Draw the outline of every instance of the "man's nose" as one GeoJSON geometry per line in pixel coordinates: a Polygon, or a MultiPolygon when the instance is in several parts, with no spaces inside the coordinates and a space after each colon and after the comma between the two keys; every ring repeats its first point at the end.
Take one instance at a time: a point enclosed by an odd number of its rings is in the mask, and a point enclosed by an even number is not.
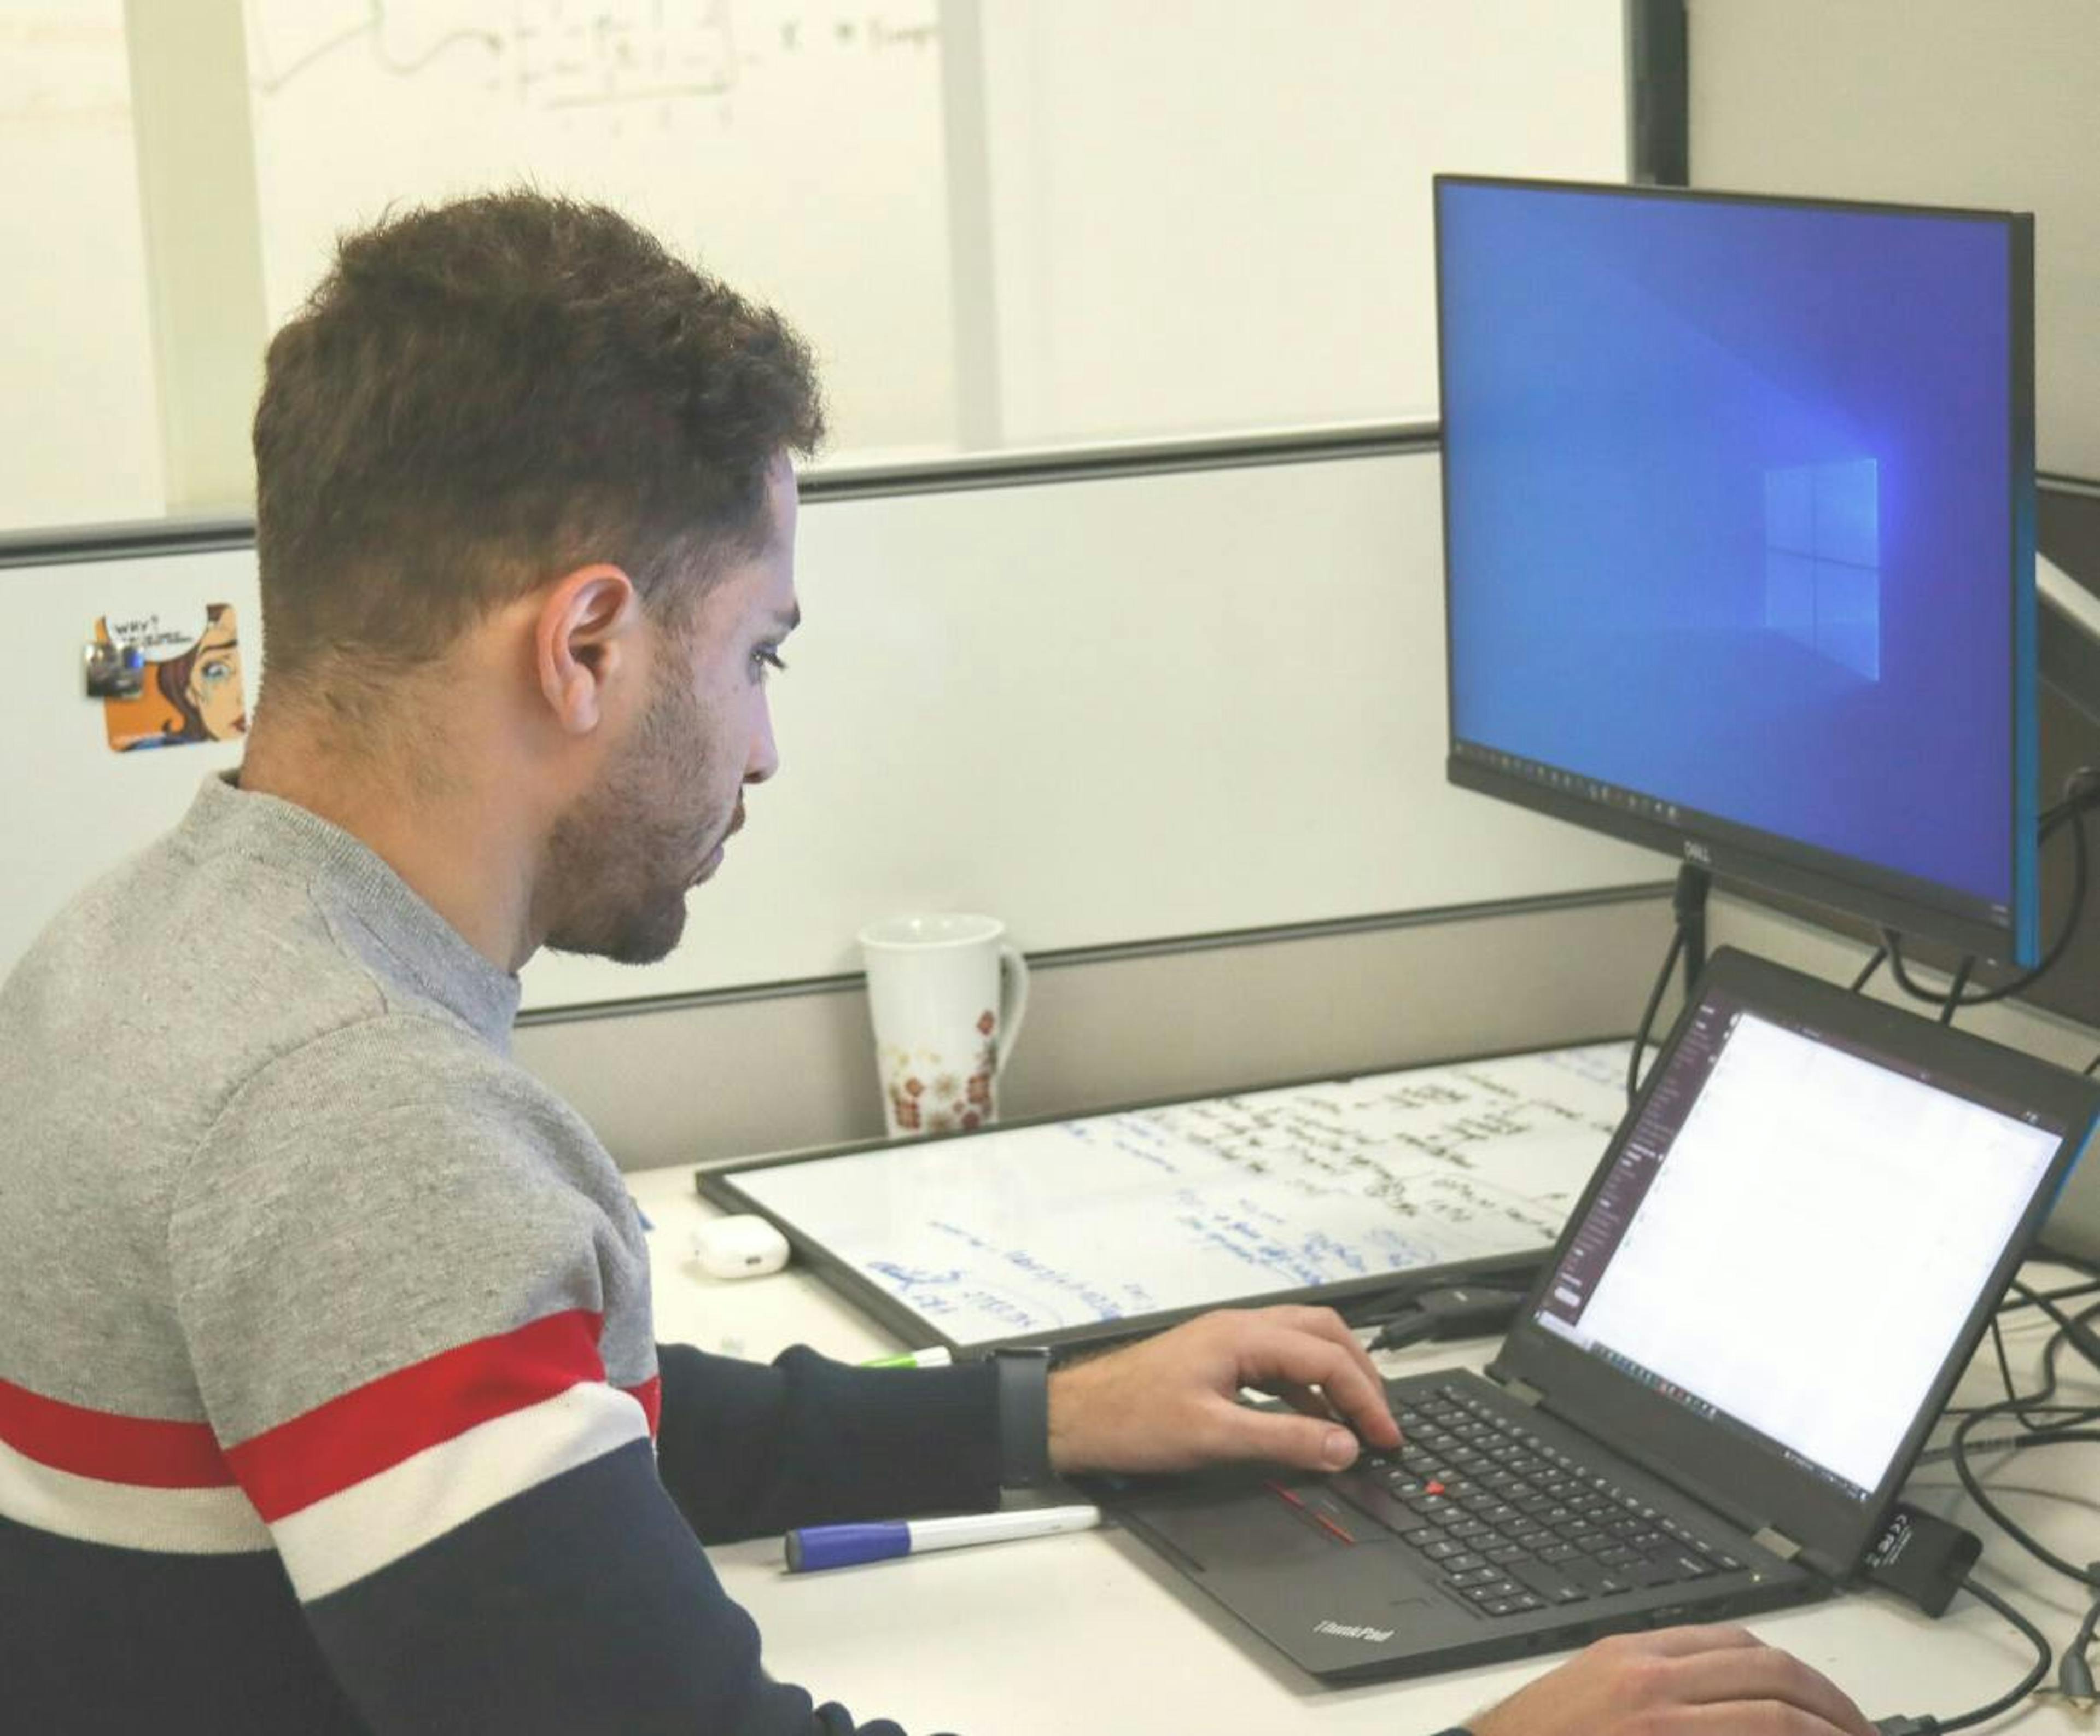
{"type": "Polygon", "coordinates": [[[779,761],[769,708],[764,708],[761,713],[748,758],[743,782],[754,784],[763,783],[774,776],[779,769],[779,761]]]}

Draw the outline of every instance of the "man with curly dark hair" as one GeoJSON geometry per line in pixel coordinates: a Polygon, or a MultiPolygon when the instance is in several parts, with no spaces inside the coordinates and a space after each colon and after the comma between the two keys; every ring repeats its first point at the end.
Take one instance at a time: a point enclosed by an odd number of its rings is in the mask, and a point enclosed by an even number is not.
{"type": "MultiPolygon", "coordinates": [[[[644,1238],[616,1169],[582,1120],[507,1056],[522,965],[543,945],[642,962],[665,955],[776,759],[765,685],[796,622],[793,458],[820,440],[823,419],[809,351],[779,318],[694,270],[611,211],[519,192],[405,214],[342,241],[333,272],[273,342],[254,428],[266,668],[245,765],[205,786],[182,825],[60,915],[0,992],[0,1716],[21,1729],[246,1732],[845,1732],[849,1715],[765,1674],[754,1625],[724,1594],[699,1544],[826,1520],[981,1505],[1057,1471],[1168,1469],[1251,1456],[1328,1469],[1397,1439],[1374,1368],[1331,1312],[1289,1307],[1216,1315],[1051,1376],[1026,1358],[933,1371],[857,1370],[796,1349],[765,1367],[653,1341],[644,1238]],[[135,958],[176,956],[210,964],[132,997],[106,995],[135,958]],[[1292,1399],[1281,1414],[1236,1402],[1251,1384],[1292,1399]]],[[[1695,1630],[1598,1649],[1480,1721],[1481,1736],[1735,1729],[1710,1715],[1755,1703],[1773,1731],[1866,1736],[1856,1711],[1817,1675],[1734,1630],[1695,1630]]]]}

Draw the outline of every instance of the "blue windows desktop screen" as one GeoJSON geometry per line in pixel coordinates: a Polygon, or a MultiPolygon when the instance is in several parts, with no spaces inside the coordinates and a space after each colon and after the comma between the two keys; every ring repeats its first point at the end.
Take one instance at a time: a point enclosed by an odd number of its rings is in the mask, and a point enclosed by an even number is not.
{"type": "Polygon", "coordinates": [[[2033,956],[2034,888],[2031,232],[2020,218],[1440,178],[1436,188],[1453,776],[1654,843],[1704,840],[1720,870],[1786,884],[1917,934],[1935,931],[1998,957],[2033,956]]]}

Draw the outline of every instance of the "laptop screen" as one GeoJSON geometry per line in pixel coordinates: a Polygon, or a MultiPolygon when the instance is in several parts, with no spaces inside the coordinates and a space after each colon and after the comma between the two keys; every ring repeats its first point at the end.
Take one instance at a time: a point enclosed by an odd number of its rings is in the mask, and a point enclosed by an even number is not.
{"type": "Polygon", "coordinates": [[[2066,1128],[2027,1107],[1939,1079],[1929,1069],[1747,1005],[1716,984],[1686,1018],[1680,1038],[1536,1304],[1535,1324],[1697,1416],[1776,1446],[1790,1460],[1860,1503],[1882,1482],[2061,1146],[2066,1128]]]}

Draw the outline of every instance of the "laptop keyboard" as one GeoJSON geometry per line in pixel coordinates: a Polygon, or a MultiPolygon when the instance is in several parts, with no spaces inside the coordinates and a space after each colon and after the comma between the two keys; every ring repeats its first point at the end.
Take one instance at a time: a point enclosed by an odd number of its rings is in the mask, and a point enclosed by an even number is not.
{"type": "Polygon", "coordinates": [[[1500,1617],[1623,1597],[1643,1588],[1696,1580],[1743,1569],[1745,1562],[1534,1432],[1463,1385],[1451,1384],[1419,1393],[1402,1389],[1394,1411],[1405,1438],[1394,1452],[1367,1454],[1329,1483],[1352,1505],[1396,1535],[1454,1597],[1487,1616],[1500,1617]]]}

